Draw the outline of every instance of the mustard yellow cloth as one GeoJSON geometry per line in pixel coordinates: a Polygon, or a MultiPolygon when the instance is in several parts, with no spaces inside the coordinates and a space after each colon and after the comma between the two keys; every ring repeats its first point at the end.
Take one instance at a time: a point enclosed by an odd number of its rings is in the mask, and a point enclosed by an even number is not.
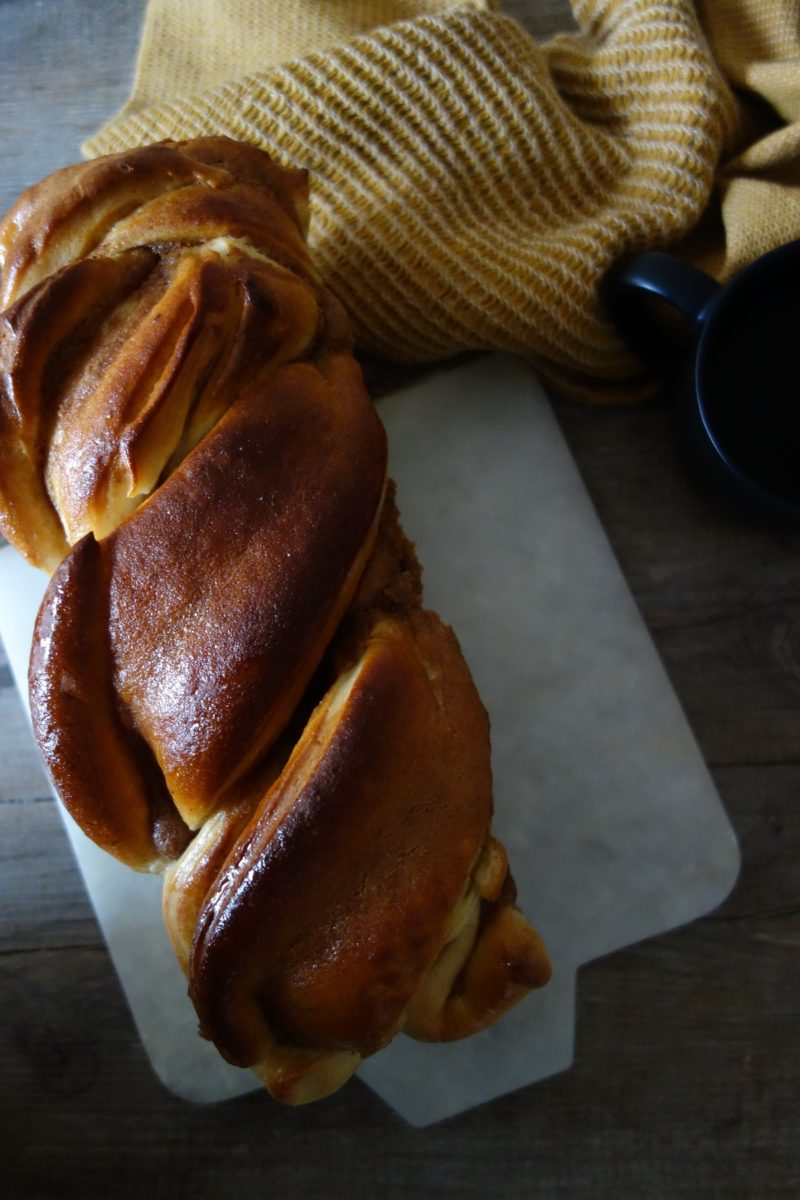
{"type": "Polygon", "coordinates": [[[363,347],[391,359],[433,361],[467,348],[504,348],[523,353],[560,390],[588,399],[631,398],[642,391],[641,371],[604,319],[597,300],[597,282],[616,257],[635,248],[672,245],[723,277],[774,245],[800,236],[800,0],[627,0],[573,0],[577,29],[540,46],[517,22],[480,0],[149,0],[133,95],[125,109],[83,147],[92,156],[150,141],[216,132],[258,142],[283,162],[308,167],[313,179],[311,241],[323,275],[349,308],[363,347]]]}

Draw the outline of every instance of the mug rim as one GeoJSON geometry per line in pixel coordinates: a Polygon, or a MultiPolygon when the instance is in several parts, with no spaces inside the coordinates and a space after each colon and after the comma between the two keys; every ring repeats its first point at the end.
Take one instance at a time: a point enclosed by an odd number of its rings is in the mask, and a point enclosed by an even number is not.
{"type": "MultiPolygon", "coordinates": [[[[709,384],[704,377],[709,359],[716,353],[712,340],[719,335],[719,326],[732,306],[741,301],[742,293],[760,285],[763,276],[774,272],[777,264],[797,258],[800,267],[800,237],[767,252],[740,270],[720,287],[704,315],[700,332],[691,359],[692,403],[697,412],[705,434],[717,458],[737,483],[749,492],[751,500],[768,507],[778,514],[797,520],[800,515],[800,498],[793,500],[789,499],[760,482],[751,472],[741,466],[719,438],[707,410],[709,384]]],[[[800,289],[800,274],[797,283],[800,289]]]]}

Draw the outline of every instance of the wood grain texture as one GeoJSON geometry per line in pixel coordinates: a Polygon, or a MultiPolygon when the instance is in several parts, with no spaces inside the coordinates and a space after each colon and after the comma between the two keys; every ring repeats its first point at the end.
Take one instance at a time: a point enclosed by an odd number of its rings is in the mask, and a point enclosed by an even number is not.
{"type": "MultiPolygon", "coordinates": [[[[576,1063],[570,1071],[428,1130],[410,1130],[359,1082],[311,1110],[285,1111],[260,1094],[202,1109],[168,1094],[154,1077],[141,1048],[43,778],[4,659],[0,661],[0,1141],[4,1195],[16,1198],[231,1196],[431,1198],[506,1198],[792,1200],[798,1195],[800,1039],[796,1014],[800,982],[800,723],[800,539],[747,526],[688,485],[674,451],[667,405],[601,412],[558,402],[558,415],[608,535],[700,743],[741,841],[744,868],[733,894],[718,911],[702,921],[590,965],[580,973],[576,1063]]],[[[124,100],[143,12],[141,0],[5,0],[0,6],[4,68],[0,78],[0,207],[43,173],[76,157],[79,141],[124,100]]],[[[571,24],[566,0],[519,0],[511,7],[541,37],[571,24]]]]}

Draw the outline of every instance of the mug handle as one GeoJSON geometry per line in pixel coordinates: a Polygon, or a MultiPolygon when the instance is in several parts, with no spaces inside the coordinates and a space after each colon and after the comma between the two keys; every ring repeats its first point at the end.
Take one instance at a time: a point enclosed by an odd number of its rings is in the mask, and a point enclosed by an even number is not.
{"type": "Polygon", "coordinates": [[[665,301],[683,317],[693,341],[699,337],[711,306],[721,286],[708,274],[676,257],[659,251],[643,251],[621,260],[606,273],[600,285],[600,299],[610,318],[620,333],[638,354],[658,368],[667,371],[675,368],[675,347],[664,328],[659,325],[643,299],[649,295],[665,301]]]}

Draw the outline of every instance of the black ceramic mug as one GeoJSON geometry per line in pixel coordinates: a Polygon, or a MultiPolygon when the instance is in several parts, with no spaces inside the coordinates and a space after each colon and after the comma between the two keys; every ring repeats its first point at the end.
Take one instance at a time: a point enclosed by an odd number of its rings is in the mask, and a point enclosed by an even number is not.
{"type": "Polygon", "coordinates": [[[635,350],[670,379],[677,394],[681,434],[695,471],[722,496],[750,514],[800,528],[800,239],[765,254],[722,286],[704,272],[668,254],[644,251],[618,263],[603,280],[601,295],[610,317],[635,350]],[[654,298],[680,313],[686,336],[678,347],[652,312],[654,298]]]}

